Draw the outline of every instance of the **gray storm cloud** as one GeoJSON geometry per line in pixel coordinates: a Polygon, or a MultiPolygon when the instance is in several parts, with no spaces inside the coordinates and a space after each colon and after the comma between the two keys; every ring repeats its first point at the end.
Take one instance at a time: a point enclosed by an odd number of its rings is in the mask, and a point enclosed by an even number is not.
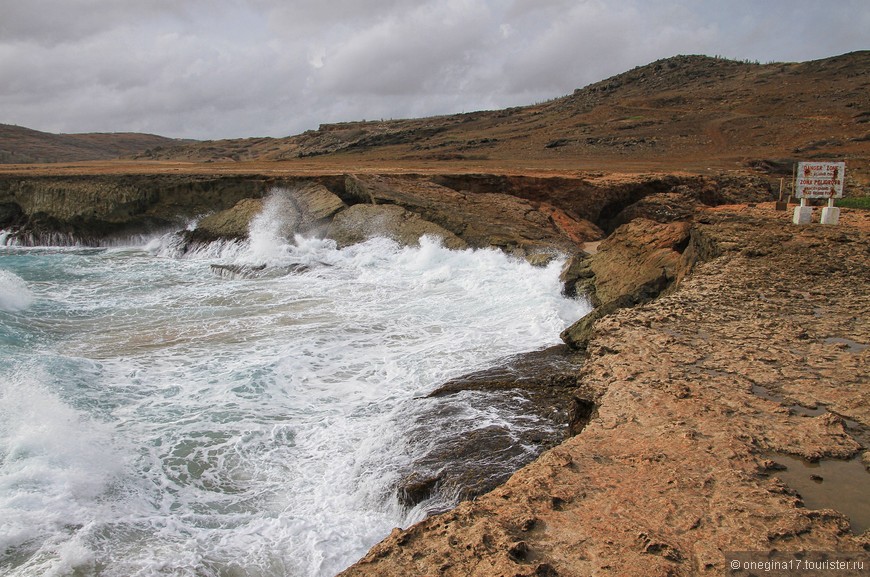
{"type": "Polygon", "coordinates": [[[866,48],[866,31],[870,25],[870,5],[865,0],[734,2],[675,0],[606,2],[602,0],[382,0],[362,3],[356,0],[212,0],[29,0],[0,0],[0,121],[53,132],[142,131],[178,137],[209,138],[293,135],[328,121],[412,117],[522,105],[570,93],[573,89],[659,58],[688,52],[762,61],[808,60],[866,48]]]}

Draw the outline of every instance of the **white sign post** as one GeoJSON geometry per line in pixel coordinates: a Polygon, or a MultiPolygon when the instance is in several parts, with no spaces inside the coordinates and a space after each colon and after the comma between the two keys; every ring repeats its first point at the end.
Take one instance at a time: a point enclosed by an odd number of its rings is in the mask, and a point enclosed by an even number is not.
{"type": "Polygon", "coordinates": [[[839,208],[834,206],[834,199],[843,197],[843,186],[845,174],[845,162],[800,162],[798,164],[795,185],[795,196],[801,199],[801,206],[795,208],[793,219],[794,224],[806,224],[812,221],[812,207],[807,205],[806,198],[828,198],[828,206],[822,209],[821,224],[838,224],[839,216],[839,208]]]}

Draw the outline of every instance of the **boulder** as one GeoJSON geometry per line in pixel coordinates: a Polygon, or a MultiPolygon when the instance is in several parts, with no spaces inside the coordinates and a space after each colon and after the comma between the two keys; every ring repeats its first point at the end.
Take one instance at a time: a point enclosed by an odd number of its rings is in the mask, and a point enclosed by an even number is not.
{"type": "Polygon", "coordinates": [[[336,215],[326,231],[326,237],[335,240],[340,248],[379,236],[388,237],[403,245],[416,246],[424,234],[441,238],[445,247],[452,249],[462,249],[467,247],[467,243],[451,232],[399,206],[389,205],[358,204],[350,207],[336,215]]]}
{"type": "Polygon", "coordinates": [[[598,252],[589,258],[589,268],[594,276],[594,294],[590,295],[596,303],[604,303],[634,292],[663,276],[669,279],[676,279],[682,255],[688,244],[691,224],[685,221],[661,223],[642,218],[638,218],[620,227],[598,247],[598,252]]]}
{"type": "Polygon", "coordinates": [[[247,238],[250,224],[254,217],[261,213],[268,203],[271,210],[277,211],[283,223],[282,233],[290,239],[295,234],[322,234],[334,214],[346,207],[342,200],[320,183],[308,182],[289,188],[274,188],[266,199],[254,198],[246,198],[239,201],[233,207],[207,216],[199,222],[196,229],[190,236],[193,241],[206,242],[220,238],[247,238]]]}
{"type": "Polygon", "coordinates": [[[263,209],[263,200],[258,198],[247,198],[241,200],[233,207],[207,216],[199,221],[193,235],[193,239],[202,242],[206,242],[220,238],[246,238],[248,234],[249,222],[263,209]]]}
{"type": "Polygon", "coordinates": [[[578,255],[567,262],[562,275],[566,294],[586,294],[596,307],[592,312],[564,330],[560,336],[564,342],[574,349],[584,349],[593,334],[596,321],[622,308],[630,307],[650,301],[664,291],[680,278],[687,263],[683,255],[689,243],[691,224],[685,221],[666,223],[660,223],[642,218],[638,218],[618,228],[608,239],[600,243],[597,254],[591,255],[578,255]]]}
{"type": "Polygon", "coordinates": [[[287,190],[288,196],[298,215],[299,221],[297,232],[308,233],[325,225],[331,217],[346,207],[345,203],[322,184],[309,182],[287,190]]]}

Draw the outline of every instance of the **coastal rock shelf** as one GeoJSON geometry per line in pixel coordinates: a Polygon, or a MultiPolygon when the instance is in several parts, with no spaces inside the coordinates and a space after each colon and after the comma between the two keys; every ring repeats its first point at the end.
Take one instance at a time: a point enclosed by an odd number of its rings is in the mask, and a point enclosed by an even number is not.
{"type": "MultiPolygon", "coordinates": [[[[866,344],[870,343],[870,263],[870,213],[845,210],[839,227],[791,226],[787,214],[766,206],[702,209],[692,225],[693,250],[706,255],[676,287],[646,304],[617,310],[598,319],[590,329],[587,358],[578,376],[586,394],[592,393],[598,411],[581,433],[548,451],[493,492],[393,534],[342,575],[346,577],[440,574],[461,576],[520,575],[721,575],[727,571],[724,551],[867,551],[870,536],[859,522],[850,527],[849,510],[819,508],[817,495],[808,503],[771,467],[770,454],[785,454],[811,461],[854,458],[868,448],[858,441],[870,425],[870,358],[866,344]],[[823,405],[831,411],[814,416],[796,413],[788,406],[753,393],[758,386],[805,406],[823,405]]],[[[826,478],[820,481],[820,491],[837,484],[826,478]]]]}
{"type": "Polygon", "coordinates": [[[351,243],[373,234],[391,234],[404,244],[411,244],[424,233],[443,236],[446,246],[495,247],[523,256],[560,252],[571,253],[578,243],[598,240],[615,226],[642,216],[656,220],[676,218],[659,197],[663,192],[687,206],[770,200],[770,185],[756,177],[650,175],[562,178],[479,175],[336,175],[267,177],[260,175],[181,175],[147,174],[74,176],[22,176],[0,174],[0,230],[7,230],[7,237],[26,244],[45,244],[50,240],[65,239],[67,243],[97,244],[110,237],[188,228],[192,221],[198,221],[197,229],[188,232],[190,242],[207,242],[220,238],[246,237],[248,223],[262,209],[262,200],[277,188],[292,192],[286,198],[286,209],[295,214],[294,227],[286,232],[323,236],[329,228],[340,243],[351,243]],[[367,206],[343,216],[348,206],[367,206]],[[363,230],[357,225],[364,220],[368,228],[363,230]],[[653,201],[639,202],[650,196],[653,201]]]}

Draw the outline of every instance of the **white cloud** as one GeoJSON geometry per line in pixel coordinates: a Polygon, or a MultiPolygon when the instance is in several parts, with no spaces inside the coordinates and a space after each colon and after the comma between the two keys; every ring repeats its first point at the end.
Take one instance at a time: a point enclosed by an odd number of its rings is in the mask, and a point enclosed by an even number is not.
{"type": "Polygon", "coordinates": [[[330,121],[421,116],[525,104],[569,93],[576,88],[659,58],[681,53],[702,53],[757,60],[807,60],[866,48],[866,31],[870,25],[870,7],[865,0],[771,0],[765,1],[659,0],[611,2],[600,0],[215,0],[0,0],[0,121],[53,131],[145,131],[174,136],[209,138],[294,134],[330,121]]]}

